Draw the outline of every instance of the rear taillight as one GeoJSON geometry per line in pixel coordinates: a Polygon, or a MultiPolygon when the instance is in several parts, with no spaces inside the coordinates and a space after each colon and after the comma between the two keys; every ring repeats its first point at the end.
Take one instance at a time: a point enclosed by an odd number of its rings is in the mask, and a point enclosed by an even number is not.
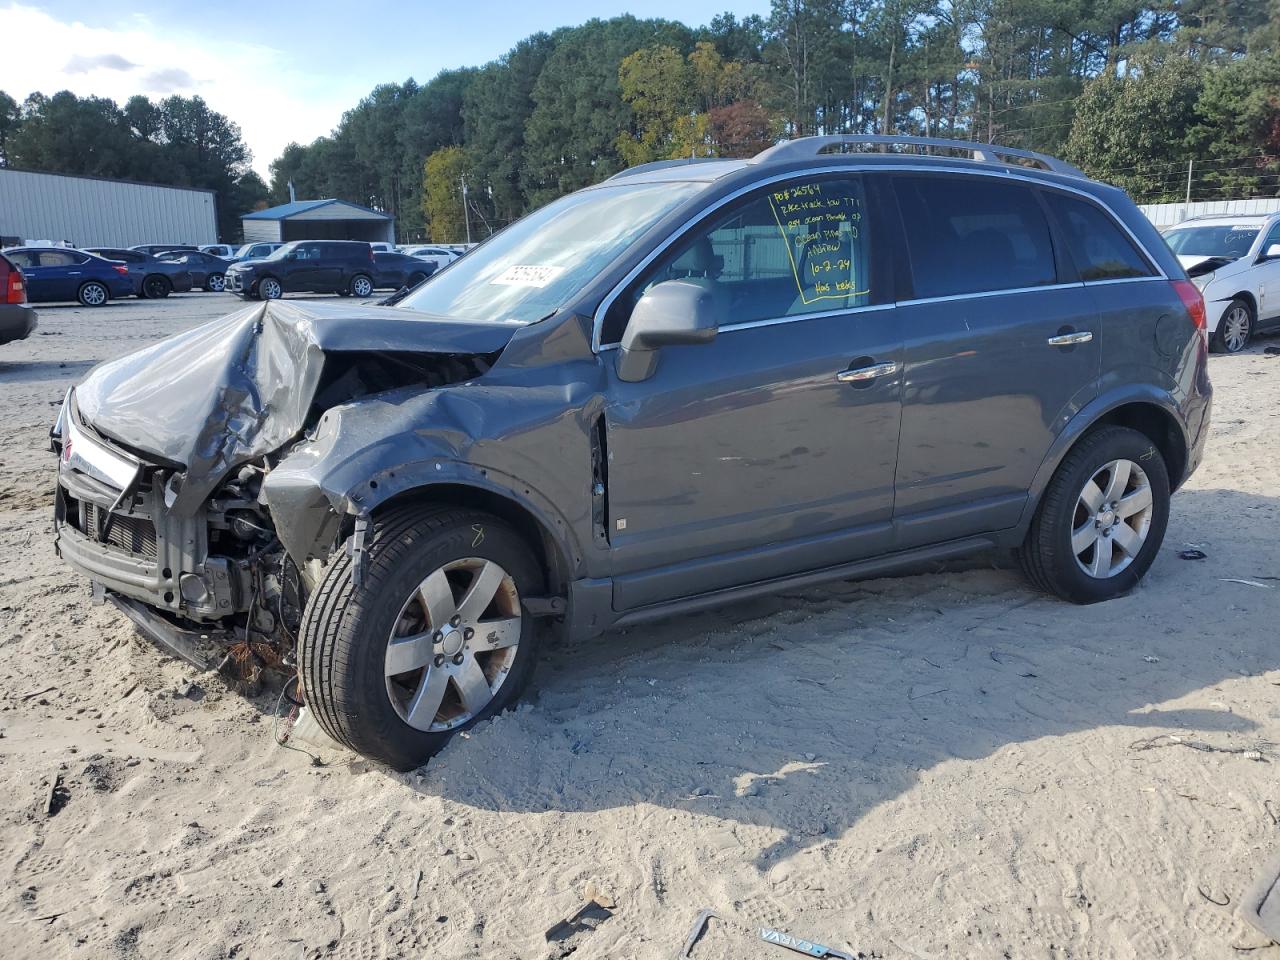
{"type": "Polygon", "coordinates": [[[26,293],[22,275],[17,269],[9,269],[3,287],[3,302],[7,304],[20,304],[26,302],[26,293]]]}
{"type": "Polygon", "coordinates": [[[1174,280],[1172,284],[1174,289],[1183,303],[1196,328],[1207,342],[1207,332],[1206,309],[1201,291],[1190,280],[1174,280]]]}
{"type": "Polygon", "coordinates": [[[128,266],[121,264],[113,265],[114,269],[122,276],[128,276],[128,266]]]}

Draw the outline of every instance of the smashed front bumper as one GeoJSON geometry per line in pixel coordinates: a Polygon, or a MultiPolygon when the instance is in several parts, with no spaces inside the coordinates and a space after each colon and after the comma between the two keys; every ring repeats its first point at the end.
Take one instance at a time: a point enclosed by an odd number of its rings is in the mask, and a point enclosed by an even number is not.
{"type": "Polygon", "coordinates": [[[186,517],[166,509],[163,487],[166,474],[163,468],[142,461],[104,441],[79,421],[70,396],[51,437],[59,458],[55,508],[55,551],[70,565],[109,592],[132,599],[169,614],[199,622],[214,622],[248,607],[244,578],[230,559],[208,556],[208,519],[203,508],[186,517]]]}

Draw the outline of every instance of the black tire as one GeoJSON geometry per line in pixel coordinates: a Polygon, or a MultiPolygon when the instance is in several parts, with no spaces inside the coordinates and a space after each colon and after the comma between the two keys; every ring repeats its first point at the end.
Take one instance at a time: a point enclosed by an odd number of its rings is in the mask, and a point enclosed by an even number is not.
{"type": "Polygon", "coordinates": [[[143,297],[150,299],[162,299],[167,298],[172,290],[172,285],[168,278],[161,275],[152,275],[144,278],[141,289],[143,297]]]}
{"type": "Polygon", "coordinates": [[[337,295],[341,297],[347,297],[351,296],[350,290],[346,289],[336,290],[337,295]]]}
{"type": "Polygon", "coordinates": [[[212,273],[207,276],[203,288],[207,292],[223,292],[225,288],[225,276],[221,273],[212,273]]]}
{"type": "Polygon", "coordinates": [[[367,297],[372,295],[374,291],[373,282],[369,276],[364,274],[356,274],[351,280],[348,286],[348,290],[351,295],[357,297],[367,297]]]}
{"type": "Polygon", "coordinates": [[[1024,542],[1017,552],[1021,567],[1028,580],[1038,589],[1076,603],[1088,604],[1112,599],[1133,589],[1151,566],[1163,540],[1169,516],[1170,484],[1164,456],[1146,435],[1128,428],[1105,425],[1083,436],[1061,462],[1042,497],[1024,542]],[[1085,486],[1101,468],[1115,460],[1128,460],[1138,465],[1149,483],[1151,498],[1150,525],[1140,548],[1125,568],[1108,577],[1093,577],[1081,567],[1071,543],[1076,523],[1078,501],[1085,486]]]}
{"type": "Polygon", "coordinates": [[[426,280],[426,273],[415,273],[409,277],[407,284],[408,288],[412,289],[426,280]]]}
{"type": "Polygon", "coordinates": [[[1237,297],[1232,300],[1224,310],[1217,327],[1210,339],[1210,350],[1216,353],[1241,353],[1248,345],[1252,337],[1256,324],[1256,315],[1254,309],[1247,300],[1237,297]],[[1243,314],[1246,324],[1242,339],[1235,334],[1239,323],[1232,323],[1233,316],[1243,314]],[[1232,335],[1228,336],[1228,326],[1232,327],[1232,335]]]}
{"type": "Polygon", "coordinates": [[[532,616],[521,615],[519,644],[505,679],[486,706],[465,724],[444,732],[418,730],[404,721],[391,703],[383,667],[387,644],[404,602],[428,575],[450,562],[472,557],[495,561],[512,576],[520,597],[541,595],[545,575],[525,540],[501,520],[486,514],[466,509],[409,506],[374,517],[367,541],[363,583],[358,589],[352,582],[352,560],[345,550],[338,552],[306,608],[299,638],[299,671],[307,704],[323,729],[334,739],[365,756],[404,771],[423,764],[459,730],[468,728],[509,707],[527,684],[536,661],[537,632],[532,616]]]}
{"type": "Polygon", "coordinates": [[[77,293],[77,299],[80,304],[91,307],[104,306],[110,298],[110,292],[105,285],[97,281],[87,281],[80,286],[77,293]]]}
{"type": "Polygon", "coordinates": [[[278,280],[271,276],[265,276],[258,281],[256,288],[258,298],[264,300],[271,300],[280,299],[283,295],[284,291],[283,284],[278,280]]]}

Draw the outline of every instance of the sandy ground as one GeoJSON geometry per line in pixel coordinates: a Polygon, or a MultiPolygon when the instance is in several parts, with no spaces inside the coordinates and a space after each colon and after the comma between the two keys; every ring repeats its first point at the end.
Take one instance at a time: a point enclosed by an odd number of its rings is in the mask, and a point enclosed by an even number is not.
{"type": "Polygon", "coordinates": [[[1262,349],[1210,363],[1217,396],[1208,460],[1175,502],[1169,535],[1151,574],[1133,596],[1087,608],[1038,596],[998,556],[902,578],[825,586],[549,650],[524,707],[458,739],[427,769],[401,776],[332,750],[320,767],[272,742],[272,694],[249,700],[161,655],[54,558],[50,545],[53,464],[44,437],[64,390],[93,364],[229,309],[230,297],[195,294],[93,310],[47,307],[31,340],[0,348],[0,541],[6,556],[0,571],[0,953],[7,957],[185,957],[677,958],[695,913],[708,906],[722,915],[693,949],[694,960],[791,956],[755,941],[751,927],[766,923],[869,958],[1280,958],[1235,912],[1261,861],[1280,850],[1280,544],[1280,360],[1262,349]],[[577,907],[589,882],[617,902],[567,941],[547,944],[542,932],[577,907]],[[43,813],[51,776],[60,775],[54,816],[43,813]],[[1198,563],[1177,557],[1190,544],[1209,555],[1198,563]]]}

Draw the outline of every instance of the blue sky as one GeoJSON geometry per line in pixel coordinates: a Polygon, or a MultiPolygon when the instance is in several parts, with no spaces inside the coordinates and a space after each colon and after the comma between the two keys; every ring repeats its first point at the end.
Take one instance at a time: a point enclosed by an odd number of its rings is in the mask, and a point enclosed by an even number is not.
{"type": "MultiPolygon", "coordinates": [[[[40,4],[0,0],[0,33],[9,38],[0,57],[0,89],[20,100],[35,90],[50,93],[60,89],[123,100],[133,93],[199,95],[239,124],[254,155],[253,167],[265,176],[268,164],[290,140],[308,141],[331,130],[342,114],[377,83],[415,78],[423,82],[444,68],[480,64],[502,55],[525,35],[628,12],[638,17],[664,17],[699,26],[727,8],[730,0],[650,0],[638,3],[595,3],[587,7],[562,0],[535,2],[440,0],[434,3],[354,3],[349,0],[316,0],[304,4],[218,0],[209,4],[96,2],[60,0],[40,4]]],[[[731,6],[734,15],[767,14],[768,0],[739,0],[731,6]]]]}

